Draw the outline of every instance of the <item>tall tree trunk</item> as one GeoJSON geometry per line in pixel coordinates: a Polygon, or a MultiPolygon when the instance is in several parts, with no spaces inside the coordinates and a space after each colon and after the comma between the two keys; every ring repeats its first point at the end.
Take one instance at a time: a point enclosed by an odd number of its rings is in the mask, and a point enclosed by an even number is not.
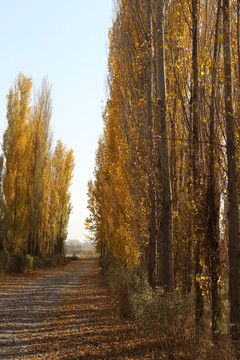
{"type": "MultiPolygon", "coordinates": [[[[171,134],[170,165],[171,176],[172,194],[172,210],[173,212],[177,210],[178,205],[177,188],[177,180],[178,176],[177,171],[177,159],[176,136],[176,122],[177,100],[177,94],[175,94],[175,98],[174,101],[172,115],[170,111],[171,134]]],[[[172,229],[173,237],[176,242],[176,236],[178,232],[178,219],[173,217],[172,224],[172,229]]],[[[173,269],[174,288],[176,284],[176,274],[177,276],[176,267],[176,263],[174,263],[173,269]]]]}
{"type": "MultiPolygon", "coordinates": [[[[192,0],[192,68],[192,106],[193,128],[193,159],[192,163],[193,169],[193,193],[196,212],[194,224],[197,225],[198,221],[198,212],[200,208],[199,197],[199,175],[200,177],[199,168],[199,139],[200,135],[199,128],[199,93],[198,70],[198,0],[192,0]]],[[[196,242],[195,249],[195,286],[196,290],[195,303],[195,314],[196,328],[198,329],[201,323],[204,308],[202,291],[200,285],[198,278],[202,271],[202,268],[200,262],[200,241],[201,237],[199,233],[199,227],[195,226],[196,230],[195,231],[196,242]]]]}
{"type": "Polygon", "coordinates": [[[154,166],[154,144],[153,121],[152,98],[152,31],[151,27],[152,17],[152,0],[146,0],[146,10],[147,32],[147,51],[146,49],[147,57],[146,82],[147,101],[147,105],[148,135],[148,149],[150,162],[151,163],[147,165],[150,166],[149,177],[150,206],[151,206],[150,212],[149,231],[149,238],[148,261],[148,277],[149,283],[153,288],[155,285],[156,279],[156,209],[155,202],[154,179],[153,172],[151,167],[154,166]]]}
{"type": "Polygon", "coordinates": [[[225,110],[226,126],[227,148],[228,176],[228,188],[229,220],[228,228],[229,244],[229,259],[230,263],[229,282],[230,310],[231,333],[233,340],[240,340],[240,264],[239,260],[240,256],[239,235],[239,222],[237,173],[236,156],[236,146],[233,111],[232,88],[231,43],[230,24],[230,7],[229,0],[223,0],[223,14],[224,46],[224,77],[225,99],[225,110]]]}
{"type": "Polygon", "coordinates": [[[165,287],[167,291],[171,291],[173,288],[173,262],[172,239],[172,202],[170,174],[169,142],[168,137],[167,113],[165,68],[164,32],[164,0],[157,0],[156,30],[157,48],[157,83],[158,103],[159,119],[160,123],[159,130],[159,140],[160,144],[159,151],[159,157],[161,196],[161,200],[159,242],[159,254],[162,259],[162,264],[160,261],[159,274],[160,285],[165,287]]]}
{"type": "MultiPolygon", "coordinates": [[[[215,166],[215,157],[214,142],[216,138],[215,109],[215,103],[217,71],[217,67],[213,65],[212,72],[212,82],[210,110],[210,128],[209,151],[209,175],[207,199],[208,207],[208,226],[207,233],[209,244],[209,254],[211,285],[211,294],[212,302],[211,306],[212,310],[212,335],[214,340],[218,340],[218,330],[219,332],[218,324],[220,312],[220,302],[218,290],[218,285],[220,266],[219,236],[219,207],[220,201],[219,199],[220,195],[217,189],[217,180],[215,166]]],[[[219,46],[219,26],[220,22],[221,0],[219,0],[216,20],[215,33],[215,38],[213,60],[213,64],[216,64],[218,60],[219,46]]]]}
{"type": "MultiPolygon", "coordinates": [[[[237,37],[238,55],[238,87],[239,85],[238,94],[238,102],[240,99],[240,0],[237,0],[237,37]]],[[[238,122],[240,119],[240,117],[238,113],[238,122]]]]}

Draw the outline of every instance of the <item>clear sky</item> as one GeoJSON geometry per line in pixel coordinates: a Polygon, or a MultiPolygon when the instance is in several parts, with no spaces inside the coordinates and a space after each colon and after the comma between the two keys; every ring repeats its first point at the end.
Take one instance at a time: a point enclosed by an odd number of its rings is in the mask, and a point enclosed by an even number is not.
{"type": "Polygon", "coordinates": [[[106,99],[107,52],[108,34],[108,29],[112,24],[112,0],[43,0],[39,1],[29,0],[0,0],[1,7],[0,16],[0,31],[1,35],[0,48],[0,139],[2,143],[2,135],[6,127],[6,95],[20,71],[27,76],[31,76],[36,88],[41,85],[42,79],[47,76],[52,86],[53,109],[52,124],[55,140],[60,139],[70,148],[74,150],[76,165],[71,189],[72,197],[73,212],[70,218],[68,238],[83,240],[86,233],[84,222],[87,215],[87,182],[93,175],[96,151],[98,139],[102,132],[102,120],[101,116],[103,103],[106,99]]]}

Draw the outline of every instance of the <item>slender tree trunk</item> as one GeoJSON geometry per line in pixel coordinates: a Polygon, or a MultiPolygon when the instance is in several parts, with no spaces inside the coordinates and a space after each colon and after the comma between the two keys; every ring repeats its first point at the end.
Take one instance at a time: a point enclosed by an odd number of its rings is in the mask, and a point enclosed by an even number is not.
{"type": "Polygon", "coordinates": [[[11,244],[11,251],[14,249],[15,252],[15,244],[17,236],[18,236],[17,231],[17,217],[18,205],[19,189],[18,185],[19,175],[19,153],[18,151],[17,160],[18,158],[17,164],[17,168],[15,181],[15,185],[14,204],[14,211],[13,216],[14,214],[13,223],[12,235],[11,244]]]}
{"type": "Polygon", "coordinates": [[[233,111],[232,88],[231,43],[230,24],[230,7],[229,0],[223,0],[223,19],[224,41],[224,76],[225,98],[225,110],[226,126],[227,148],[228,176],[228,188],[229,220],[228,226],[229,244],[229,259],[230,263],[229,284],[230,308],[230,321],[232,325],[231,329],[231,333],[233,340],[240,340],[240,264],[239,260],[240,256],[239,235],[239,222],[237,173],[236,156],[236,147],[234,123],[233,111]]]}
{"type": "Polygon", "coordinates": [[[175,141],[176,135],[176,121],[177,101],[177,94],[175,94],[175,96],[173,106],[173,113],[169,116],[171,116],[171,139],[172,143],[171,150],[171,176],[172,192],[172,196],[173,208],[177,209],[177,167],[176,140],[175,141]]]}
{"type": "MultiPolygon", "coordinates": [[[[212,82],[210,112],[210,117],[209,162],[209,174],[207,203],[208,205],[208,228],[207,232],[209,243],[209,253],[211,284],[211,292],[212,302],[211,306],[212,310],[212,335],[214,340],[218,340],[218,335],[219,329],[218,324],[220,312],[220,302],[218,289],[218,285],[220,266],[219,236],[219,207],[220,201],[219,199],[220,195],[217,189],[217,180],[215,168],[215,155],[214,142],[216,138],[215,109],[215,103],[217,71],[217,67],[213,65],[212,74],[212,82]]],[[[219,45],[219,26],[220,22],[221,0],[219,0],[217,14],[215,32],[215,38],[213,60],[213,64],[217,63],[218,59],[219,45]]]]}
{"type": "Polygon", "coordinates": [[[158,106],[160,126],[159,137],[160,144],[159,151],[159,156],[160,162],[159,166],[160,170],[161,202],[160,224],[159,239],[159,254],[163,260],[159,270],[160,285],[165,287],[167,291],[171,291],[173,288],[173,262],[172,239],[172,196],[171,192],[170,169],[169,144],[168,136],[166,91],[165,66],[164,35],[164,0],[157,0],[156,30],[157,48],[157,82],[158,106]]]}
{"type": "MultiPolygon", "coordinates": [[[[237,37],[238,55],[238,87],[239,85],[238,94],[238,103],[240,99],[240,0],[237,0],[237,37]]],[[[240,109],[239,108],[238,113],[238,122],[240,119],[239,113],[240,109]]]]}
{"type": "Polygon", "coordinates": [[[148,149],[150,162],[149,181],[149,190],[150,204],[151,208],[150,210],[149,233],[149,238],[148,261],[148,276],[149,284],[153,287],[155,286],[156,278],[155,280],[156,274],[156,211],[155,200],[154,181],[153,172],[151,167],[154,167],[154,148],[153,141],[154,143],[153,122],[152,97],[152,31],[151,27],[152,17],[152,0],[146,0],[146,5],[147,37],[147,51],[146,49],[147,57],[146,82],[147,102],[148,137],[148,149]]]}
{"type": "MultiPolygon", "coordinates": [[[[237,45],[238,63],[238,101],[237,118],[237,122],[238,128],[240,130],[240,0],[237,0],[237,45]]],[[[238,179],[238,192],[240,192],[240,174],[239,172],[238,179]]],[[[238,145],[240,144],[240,139],[238,134],[238,145]]],[[[239,133],[239,131],[238,129],[238,133],[239,133]]]]}
{"type": "MultiPolygon", "coordinates": [[[[193,216],[189,214],[188,216],[187,237],[188,237],[187,244],[187,251],[185,273],[185,294],[189,294],[194,291],[195,283],[194,279],[195,279],[194,255],[194,220],[193,216]]],[[[191,180],[192,176],[192,172],[193,152],[193,143],[192,134],[190,131],[188,140],[189,146],[187,150],[187,156],[185,161],[190,165],[185,175],[187,180],[185,180],[184,184],[188,189],[188,201],[193,201],[194,199],[192,185],[191,180]]],[[[190,117],[190,122],[192,127],[192,122],[193,118],[192,113],[192,100],[191,98],[190,117]]]]}
{"type": "MultiPolygon", "coordinates": [[[[177,100],[177,94],[175,94],[175,97],[173,107],[173,111],[172,115],[170,112],[171,126],[171,141],[170,162],[171,179],[172,189],[172,210],[173,212],[177,210],[178,205],[177,188],[177,180],[178,176],[177,171],[177,156],[176,139],[175,141],[176,135],[176,122],[177,100]]],[[[178,220],[176,217],[172,219],[172,231],[173,237],[176,242],[176,238],[178,231],[178,220]]],[[[177,273],[176,268],[176,263],[174,263],[173,270],[174,288],[176,284],[176,277],[177,273]]]]}
{"type": "MultiPolygon", "coordinates": [[[[193,163],[192,161],[193,169],[193,192],[195,207],[195,223],[198,224],[198,211],[200,206],[199,201],[199,138],[200,134],[199,129],[199,93],[198,70],[198,0],[192,0],[192,26],[193,30],[192,37],[192,105],[193,127],[193,163]]],[[[195,303],[195,314],[196,328],[198,329],[201,324],[201,320],[203,315],[203,310],[204,308],[202,291],[197,277],[201,274],[202,270],[200,262],[200,236],[198,226],[194,226],[196,227],[195,234],[196,239],[195,252],[195,286],[196,290],[195,303]]]]}

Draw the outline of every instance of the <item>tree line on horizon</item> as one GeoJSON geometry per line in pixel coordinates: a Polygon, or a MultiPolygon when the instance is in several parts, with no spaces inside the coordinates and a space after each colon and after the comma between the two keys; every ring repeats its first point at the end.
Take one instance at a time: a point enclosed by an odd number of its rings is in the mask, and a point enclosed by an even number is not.
{"type": "Polygon", "coordinates": [[[69,189],[73,175],[74,163],[73,151],[66,148],[62,141],[58,140],[53,150],[51,123],[52,107],[51,88],[47,80],[43,80],[42,85],[32,101],[32,79],[20,73],[7,95],[7,128],[4,133],[2,144],[2,154],[0,158],[0,250],[10,255],[13,254],[30,255],[39,257],[63,255],[69,217],[71,210],[70,194],[69,189]]]}
{"type": "Polygon", "coordinates": [[[162,286],[168,293],[177,289],[185,294],[195,293],[195,320],[197,329],[201,327],[206,302],[210,301],[212,316],[211,323],[213,339],[217,340],[221,329],[222,299],[223,290],[227,284],[229,291],[231,335],[234,340],[240,340],[240,244],[239,233],[240,105],[240,2],[236,0],[179,0],[116,0],[113,27],[109,30],[108,99],[103,113],[104,129],[103,134],[99,140],[94,176],[88,185],[88,207],[90,211],[86,224],[101,255],[111,254],[127,267],[143,264],[148,272],[148,280],[151,287],[162,286]]]}

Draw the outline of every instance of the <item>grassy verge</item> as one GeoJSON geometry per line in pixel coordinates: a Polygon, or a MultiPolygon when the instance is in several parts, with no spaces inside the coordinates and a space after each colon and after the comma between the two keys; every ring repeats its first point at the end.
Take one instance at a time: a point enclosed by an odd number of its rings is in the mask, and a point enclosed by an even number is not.
{"type": "MultiPolygon", "coordinates": [[[[100,264],[103,274],[106,279],[114,311],[120,319],[130,319],[136,323],[139,328],[161,351],[163,358],[174,360],[204,360],[232,360],[236,359],[227,333],[222,333],[217,344],[211,340],[211,334],[209,318],[207,313],[204,327],[196,338],[194,315],[194,299],[192,295],[186,296],[179,291],[173,293],[167,294],[160,288],[153,290],[148,284],[146,271],[141,267],[126,269],[121,265],[112,257],[108,256],[100,260],[100,264]]],[[[226,325],[222,328],[228,328],[226,325]]]]}

